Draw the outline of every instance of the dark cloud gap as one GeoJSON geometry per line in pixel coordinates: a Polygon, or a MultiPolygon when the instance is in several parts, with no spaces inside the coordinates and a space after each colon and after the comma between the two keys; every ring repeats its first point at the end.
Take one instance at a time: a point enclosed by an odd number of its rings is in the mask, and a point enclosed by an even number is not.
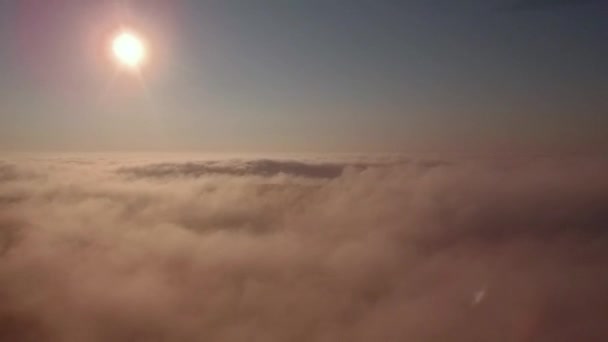
{"type": "Polygon", "coordinates": [[[0,161],[0,182],[2,182],[14,180],[20,177],[20,175],[14,166],[0,161]]]}
{"type": "Polygon", "coordinates": [[[605,160],[533,160],[523,161],[485,160],[429,161],[293,159],[133,161],[108,158],[72,163],[52,159],[7,163],[14,174],[0,185],[0,249],[0,340],[15,341],[337,341],[411,340],[416,341],[604,341],[608,334],[605,322],[608,252],[608,164],[605,160]],[[47,177],[23,177],[37,172],[47,177]]]}
{"type": "Polygon", "coordinates": [[[0,183],[13,181],[20,180],[24,180],[39,177],[41,177],[41,175],[34,171],[25,169],[13,163],[11,163],[0,161],[0,183]]]}
{"type": "MultiPolygon", "coordinates": [[[[268,177],[281,174],[314,178],[335,178],[340,176],[347,167],[358,171],[373,167],[386,166],[386,163],[371,163],[357,162],[347,163],[307,162],[288,160],[280,160],[260,159],[258,160],[245,160],[192,162],[180,163],[167,163],[121,168],[117,172],[140,178],[162,178],[179,176],[186,177],[199,177],[205,175],[256,176],[268,177]]],[[[425,161],[421,164],[428,167],[440,165],[437,161],[425,161]]],[[[406,163],[402,161],[397,163],[406,163]]]]}

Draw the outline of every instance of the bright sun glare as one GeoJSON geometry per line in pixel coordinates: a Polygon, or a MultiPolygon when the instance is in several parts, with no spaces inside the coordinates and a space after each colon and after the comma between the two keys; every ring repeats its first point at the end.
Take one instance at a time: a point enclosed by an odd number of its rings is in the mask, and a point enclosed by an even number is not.
{"type": "Polygon", "coordinates": [[[142,40],[134,33],[123,31],[115,36],[112,41],[112,51],[118,62],[127,67],[132,69],[136,69],[141,66],[146,56],[146,49],[142,40]]]}

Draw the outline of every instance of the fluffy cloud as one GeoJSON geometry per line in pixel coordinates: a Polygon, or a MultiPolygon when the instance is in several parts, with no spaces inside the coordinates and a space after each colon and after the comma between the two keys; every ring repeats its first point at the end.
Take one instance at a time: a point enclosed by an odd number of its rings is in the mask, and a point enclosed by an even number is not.
{"type": "Polygon", "coordinates": [[[478,160],[420,161],[394,157],[323,157],[239,159],[208,159],[145,157],[93,156],[77,158],[36,158],[7,160],[0,165],[0,335],[1,341],[366,341],[603,341],[608,335],[604,322],[608,283],[605,267],[608,260],[608,163],[596,160],[478,160]]]}

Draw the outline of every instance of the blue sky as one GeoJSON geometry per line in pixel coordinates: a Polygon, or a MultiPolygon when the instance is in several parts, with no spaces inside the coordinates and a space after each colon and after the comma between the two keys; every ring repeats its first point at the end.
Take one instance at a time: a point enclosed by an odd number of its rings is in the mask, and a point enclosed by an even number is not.
{"type": "Polygon", "coordinates": [[[209,152],[318,151],[381,151],[426,152],[456,151],[516,153],[527,151],[565,153],[607,150],[608,111],[608,7],[600,1],[531,0],[409,1],[277,1],[121,1],[100,3],[93,1],[25,1],[4,1],[0,5],[0,102],[0,150],[192,150],[209,152]],[[107,35],[121,25],[130,26],[148,40],[150,60],[139,77],[118,72],[106,54],[107,35]]]}

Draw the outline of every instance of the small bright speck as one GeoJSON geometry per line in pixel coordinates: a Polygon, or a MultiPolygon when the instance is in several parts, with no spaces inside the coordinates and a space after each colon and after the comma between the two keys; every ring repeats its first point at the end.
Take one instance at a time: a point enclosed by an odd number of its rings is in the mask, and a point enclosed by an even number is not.
{"type": "Polygon", "coordinates": [[[486,296],[486,289],[485,287],[475,293],[474,296],[472,303],[474,306],[479,304],[483,301],[486,296]]]}

